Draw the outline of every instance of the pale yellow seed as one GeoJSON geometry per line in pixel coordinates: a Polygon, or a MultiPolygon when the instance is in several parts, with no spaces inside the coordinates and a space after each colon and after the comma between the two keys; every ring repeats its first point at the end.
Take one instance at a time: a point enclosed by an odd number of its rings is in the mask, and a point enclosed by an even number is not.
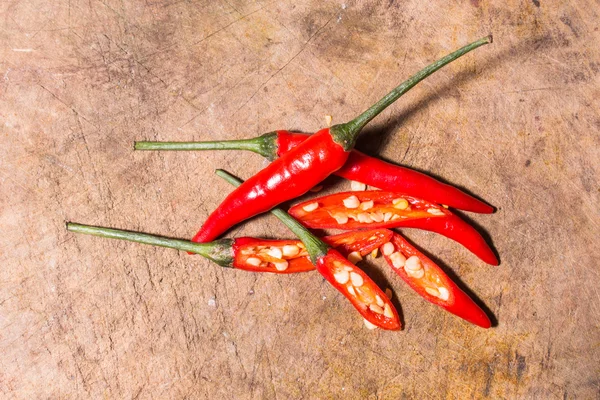
{"type": "Polygon", "coordinates": [[[382,252],[385,256],[389,256],[393,253],[395,249],[393,244],[390,242],[386,242],[385,244],[381,246],[381,250],[382,252]]]}
{"type": "Polygon", "coordinates": [[[424,276],[425,272],[423,269],[421,269],[417,271],[413,271],[407,270],[405,268],[405,270],[409,276],[414,277],[412,278],[420,279],[424,276]]]}
{"type": "Polygon", "coordinates": [[[392,218],[393,214],[392,212],[386,212],[384,215],[384,222],[387,222],[392,218]]]}
{"type": "Polygon", "coordinates": [[[384,310],[382,307],[376,304],[370,304],[369,307],[370,310],[378,314],[383,314],[384,310]]]}
{"type": "Polygon", "coordinates": [[[389,256],[389,257],[392,262],[393,267],[397,269],[401,268],[405,266],[406,258],[402,253],[398,252],[394,252],[394,253],[389,256]]]}
{"type": "Polygon", "coordinates": [[[378,327],[370,322],[368,320],[364,319],[364,325],[365,325],[367,329],[372,330],[377,329],[378,327]]]}
{"type": "Polygon", "coordinates": [[[354,209],[359,207],[360,203],[359,199],[355,196],[353,195],[343,200],[343,203],[346,208],[354,209]]]}
{"type": "Polygon", "coordinates": [[[294,245],[284,245],[282,250],[283,256],[289,257],[293,257],[299,254],[300,250],[300,248],[298,246],[294,245]]]}
{"type": "Polygon", "coordinates": [[[390,288],[386,288],[385,291],[385,293],[389,300],[391,300],[393,295],[393,293],[391,289],[390,288]]]}
{"type": "Polygon", "coordinates": [[[303,210],[307,212],[311,212],[317,209],[319,206],[318,202],[314,202],[309,204],[308,204],[303,207],[303,210]]]}
{"type": "Polygon", "coordinates": [[[438,287],[439,295],[438,297],[443,300],[446,301],[449,299],[449,290],[444,287],[438,287]]]}
{"type": "Polygon", "coordinates": [[[282,250],[279,248],[277,247],[273,247],[269,249],[268,248],[267,253],[268,255],[274,258],[281,259],[282,259],[283,255],[282,250]]]}
{"type": "Polygon", "coordinates": [[[347,288],[348,291],[351,295],[356,296],[356,293],[353,287],[354,286],[348,285],[347,288]]]}
{"type": "Polygon", "coordinates": [[[441,216],[446,215],[440,209],[436,208],[431,208],[427,209],[427,212],[433,215],[441,216]]]}
{"type": "Polygon", "coordinates": [[[353,286],[355,287],[359,287],[363,285],[364,281],[363,277],[355,272],[350,272],[350,278],[353,286]]]}
{"type": "Polygon", "coordinates": [[[376,295],[376,302],[378,306],[383,307],[385,303],[384,302],[382,298],[378,295],[376,295]]]}
{"type": "Polygon", "coordinates": [[[348,259],[351,263],[355,264],[363,259],[361,255],[358,251],[354,251],[348,255],[348,259]]]}
{"type": "Polygon", "coordinates": [[[332,116],[330,115],[325,115],[325,118],[326,124],[329,128],[330,127],[332,123],[332,116]]]}
{"type": "Polygon", "coordinates": [[[408,206],[409,204],[407,200],[403,198],[397,198],[392,201],[393,204],[395,209],[405,210],[408,206]]]}
{"type": "Polygon", "coordinates": [[[381,212],[376,212],[374,213],[370,213],[370,216],[373,221],[378,222],[382,222],[384,219],[384,214],[381,212]]]}
{"type": "Polygon", "coordinates": [[[253,257],[250,257],[246,259],[246,263],[252,266],[258,267],[261,263],[261,260],[257,258],[253,257]]]}
{"type": "Polygon", "coordinates": [[[392,318],[394,317],[394,314],[392,310],[390,305],[389,304],[385,304],[384,309],[384,313],[383,313],[385,317],[392,318]]]}
{"type": "Polygon", "coordinates": [[[351,181],[351,187],[352,191],[365,191],[367,185],[363,183],[356,181],[351,181]]]}
{"type": "Polygon", "coordinates": [[[421,269],[422,269],[422,267],[421,260],[416,256],[410,256],[406,261],[405,265],[405,269],[413,271],[417,271],[421,269]]]}
{"type": "Polygon", "coordinates": [[[400,217],[399,215],[398,215],[394,214],[391,219],[393,221],[401,218],[400,217]]]}
{"type": "Polygon", "coordinates": [[[306,248],[304,244],[301,242],[297,244],[298,247],[302,249],[305,249],[306,248]]]}
{"type": "Polygon", "coordinates": [[[338,282],[340,284],[346,284],[349,280],[349,275],[348,271],[344,270],[339,270],[334,273],[334,277],[337,283],[338,282]]]}
{"type": "Polygon", "coordinates": [[[347,265],[346,265],[342,267],[344,268],[343,269],[349,272],[353,271],[353,268],[347,265]]]}
{"type": "Polygon", "coordinates": [[[427,287],[426,286],[425,290],[427,293],[435,297],[439,297],[440,294],[438,290],[433,288],[427,287]]]}
{"type": "Polygon", "coordinates": [[[288,267],[289,266],[288,262],[284,260],[285,261],[277,262],[273,263],[275,267],[278,271],[285,271],[288,267]]]}
{"type": "Polygon", "coordinates": [[[366,210],[371,209],[374,205],[374,203],[371,199],[370,201],[362,202],[360,205],[360,209],[362,210],[366,210]]]}
{"type": "Polygon", "coordinates": [[[443,207],[447,209],[449,208],[449,206],[444,204],[442,204],[443,207]]]}
{"type": "Polygon", "coordinates": [[[368,223],[372,222],[372,220],[368,213],[362,213],[358,214],[358,221],[362,223],[368,223]]]}
{"type": "Polygon", "coordinates": [[[379,250],[380,249],[376,248],[370,253],[370,256],[373,258],[377,258],[378,256],[379,250]]]}
{"type": "Polygon", "coordinates": [[[339,224],[346,224],[348,221],[348,215],[340,213],[335,213],[337,214],[333,214],[332,216],[336,221],[339,224]]]}

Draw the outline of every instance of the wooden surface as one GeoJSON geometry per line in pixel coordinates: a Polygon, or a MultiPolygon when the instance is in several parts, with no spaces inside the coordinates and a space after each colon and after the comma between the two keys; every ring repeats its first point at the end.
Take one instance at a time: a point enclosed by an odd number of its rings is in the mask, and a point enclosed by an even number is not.
{"type": "MultiPolygon", "coordinates": [[[[252,399],[347,398],[385,399],[410,398],[600,398],[599,269],[599,71],[600,67],[598,2],[501,1],[425,2],[216,1],[14,0],[0,3],[0,62],[0,392],[3,398],[213,398],[252,399]],[[497,325],[488,331],[470,325],[419,298],[377,258],[362,265],[383,286],[392,287],[406,327],[400,332],[367,331],[354,310],[315,273],[284,277],[223,269],[198,257],[152,247],[68,234],[64,225],[66,220],[189,238],[232,188],[212,174],[220,166],[246,179],[267,164],[259,156],[242,152],[172,153],[132,152],[133,140],[201,140],[251,137],[270,130],[290,128],[311,132],[325,125],[324,115],[345,122],[428,62],[491,32],[496,40],[429,78],[371,123],[361,149],[424,171],[468,190],[499,208],[495,215],[468,215],[469,219],[487,233],[502,259],[499,267],[486,266],[454,242],[430,233],[405,230],[406,235],[431,254],[487,306],[497,325]]],[[[292,237],[273,216],[261,216],[233,230],[230,235],[292,237]]],[[[337,179],[328,190],[348,189],[350,183],[337,179]]]]}

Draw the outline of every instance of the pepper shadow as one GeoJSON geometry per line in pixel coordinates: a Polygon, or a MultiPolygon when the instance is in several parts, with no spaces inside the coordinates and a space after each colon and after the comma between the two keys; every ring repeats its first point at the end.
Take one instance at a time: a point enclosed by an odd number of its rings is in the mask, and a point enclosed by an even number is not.
{"type": "MultiPolygon", "coordinates": [[[[492,328],[498,326],[498,320],[491,310],[458,276],[451,267],[450,267],[443,261],[429,252],[425,250],[420,246],[415,244],[412,240],[409,239],[402,233],[403,238],[405,239],[413,246],[440,267],[456,285],[472,299],[485,313],[490,319],[492,328]]],[[[492,268],[497,268],[494,266],[488,266],[492,268]]]]}

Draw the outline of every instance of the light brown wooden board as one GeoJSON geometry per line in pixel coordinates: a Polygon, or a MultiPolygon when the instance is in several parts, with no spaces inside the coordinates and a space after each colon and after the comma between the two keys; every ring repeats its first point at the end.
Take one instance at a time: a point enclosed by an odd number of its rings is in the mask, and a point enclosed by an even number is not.
{"type": "MultiPolygon", "coordinates": [[[[599,261],[599,27],[598,2],[503,1],[437,2],[302,2],[64,0],[55,2],[24,0],[0,4],[0,232],[0,393],[7,398],[225,398],[248,399],[345,398],[596,398],[600,397],[599,261]],[[455,243],[434,234],[405,230],[407,236],[435,257],[486,305],[499,323],[488,331],[470,325],[419,298],[378,259],[363,264],[382,286],[391,286],[402,311],[405,329],[395,333],[366,330],[356,312],[316,272],[293,276],[262,275],[222,269],[198,257],[147,246],[67,234],[65,220],[190,238],[231,188],[212,173],[219,166],[246,178],[267,164],[257,155],[236,152],[174,153],[132,152],[134,139],[195,140],[245,138],[276,129],[290,128],[312,132],[325,125],[324,115],[332,115],[335,123],[348,120],[411,74],[438,57],[491,32],[496,40],[429,78],[373,122],[359,147],[389,160],[423,170],[466,189],[499,208],[495,215],[467,215],[470,220],[489,233],[503,263],[498,267],[488,267],[455,243]]],[[[292,237],[274,217],[266,215],[235,228],[230,235],[292,237]]],[[[328,190],[348,189],[350,183],[336,179],[328,190]]]]}

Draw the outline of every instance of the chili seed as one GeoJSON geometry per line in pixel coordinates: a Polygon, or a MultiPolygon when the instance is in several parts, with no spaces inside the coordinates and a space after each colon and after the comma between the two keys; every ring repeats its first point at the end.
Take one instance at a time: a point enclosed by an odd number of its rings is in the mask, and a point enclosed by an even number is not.
{"type": "Polygon", "coordinates": [[[330,127],[332,123],[332,116],[330,115],[325,115],[325,120],[328,127],[330,127]]]}
{"type": "Polygon", "coordinates": [[[425,290],[427,293],[435,297],[439,297],[440,295],[439,291],[436,289],[428,287],[426,287],[425,290]]]}
{"type": "Polygon", "coordinates": [[[390,256],[394,251],[395,250],[394,245],[390,242],[386,242],[381,248],[382,253],[386,256],[390,256]]]}
{"type": "Polygon", "coordinates": [[[343,203],[346,208],[354,209],[359,207],[360,203],[359,199],[355,196],[353,195],[343,200],[343,203]]]}
{"type": "Polygon", "coordinates": [[[368,223],[372,222],[372,220],[368,213],[362,213],[358,214],[358,221],[362,223],[368,223]]]}
{"type": "Polygon", "coordinates": [[[348,291],[351,295],[356,296],[356,293],[353,286],[349,285],[348,284],[347,289],[348,291]]]}
{"type": "Polygon", "coordinates": [[[392,212],[386,212],[384,215],[384,222],[387,222],[392,218],[393,214],[392,212]]]}
{"type": "Polygon", "coordinates": [[[382,314],[384,313],[384,309],[378,305],[376,304],[370,304],[369,307],[370,310],[378,314],[382,314]]]}
{"type": "Polygon", "coordinates": [[[361,275],[360,275],[355,272],[350,272],[350,278],[353,286],[358,287],[362,286],[364,282],[364,280],[361,275]]]}
{"type": "Polygon", "coordinates": [[[409,204],[407,200],[403,198],[397,198],[392,201],[393,204],[395,209],[405,210],[408,206],[409,204]]]}
{"type": "Polygon", "coordinates": [[[374,206],[374,202],[371,200],[370,201],[362,202],[360,205],[360,209],[363,210],[367,210],[373,207],[374,206]]]}
{"type": "Polygon", "coordinates": [[[296,256],[300,252],[300,248],[298,246],[294,245],[284,245],[282,250],[283,256],[289,257],[293,257],[296,256]]]}
{"type": "Polygon", "coordinates": [[[280,248],[276,247],[271,247],[273,248],[268,249],[267,254],[273,258],[282,259],[283,255],[282,251],[280,248]]]}
{"type": "Polygon", "coordinates": [[[351,181],[351,187],[352,191],[365,191],[367,185],[363,183],[356,181],[351,181]]]}
{"type": "Polygon", "coordinates": [[[378,328],[377,326],[368,321],[369,320],[364,319],[364,325],[365,325],[367,329],[373,330],[378,328]]]}
{"type": "Polygon", "coordinates": [[[388,317],[389,318],[393,318],[394,316],[394,314],[392,310],[390,305],[389,304],[385,304],[384,309],[384,316],[388,317]]]}
{"type": "Polygon", "coordinates": [[[337,283],[338,282],[340,284],[346,284],[349,280],[349,275],[348,271],[344,270],[339,270],[334,273],[334,277],[337,283]]]}
{"type": "Polygon", "coordinates": [[[384,214],[381,212],[376,212],[370,214],[371,219],[376,222],[382,222],[384,219],[384,214]]]}
{"type": "Polygon", "coordinates": [[[413,271],[407,270],[405,268],[406,273],[410,276],[416,279],[420,279],[424,276],[425,272],[423,269],[421,269],[417,271],[413,271]]]}
{"type": "Polygon", "coordinates": [[[439,294],[439,298],[446,301],[449,299],[449,290],[444,287],[438,287],[439,294]]]}
{"type": "Polygon", "coordinates": [[[363,259],[361,255],[358,251],[354,251],[348,255],[348,259],[351,263],[355,264],[363,259]]]}
{"type": "Polygon", "coordinates": [[[441,216],[445,214],[440,210],[441,209],[436,208],[431,208],[427,209],[427,212],[433,215],[436,215],[441,216]]]}
{"type": "Polygon", "coordinates": [[[261,260],[258,258],[252,257],[250,257],[246,259],[246,263],[252,266],[258,267],[261,263],[261,260]]]}
{"type": "Polygon", "coordinates": [[[346,224],[348,221],[348,215],[340,213],[335,213],[337,214],[333,214],[332,216],[336,221],[339,224],[346,224]]]}
{"type": "Polygon", "coordinates": [[[311,212],[317,209],[319,206],[318,202],[314,202],[309,204],[308,204],[303,207],[303,210],[307,212],[311,212]]]}
{"type": "Polygon", "coordinates": [[[379,250],[380,249],[376,248],[371,252],[370,256],[373,258],[377,258],[379,250]]]}
{"type": "Polygon", "coordinates": [[[285,271],[288,267],[289,265],[287,261],[284,260],[280,262],[275,262],[274,264],[275,268],[279,271],[285,271]]]}
{"type": "Polygon", "coordinates": [[[412,256],[407,259],[404,267],[408,270],[415,271],[422,269],[422,265],[420,259],[416,256],[412,256]]]}
{"type": "Polygon", "coordinates": [[[376,298],[376,302],[378,306],[383,307],[385,303],[384,302],[382,298],[378,295],[376,295],[375,298],[376,298]]]}
{"type": "Polygon", "coordinates": [[[400,217],[400,216],[396,214],[394,214],[391,219],[393,221],[401,218],[400,217]]]}
{"type": "Polygon", "coordinates": [[[402,253],[398,252],[393,252],[389,257],[392,262],[393,267],[397,269],[401,268],[405,266],[406,258],[402,253]]]}

